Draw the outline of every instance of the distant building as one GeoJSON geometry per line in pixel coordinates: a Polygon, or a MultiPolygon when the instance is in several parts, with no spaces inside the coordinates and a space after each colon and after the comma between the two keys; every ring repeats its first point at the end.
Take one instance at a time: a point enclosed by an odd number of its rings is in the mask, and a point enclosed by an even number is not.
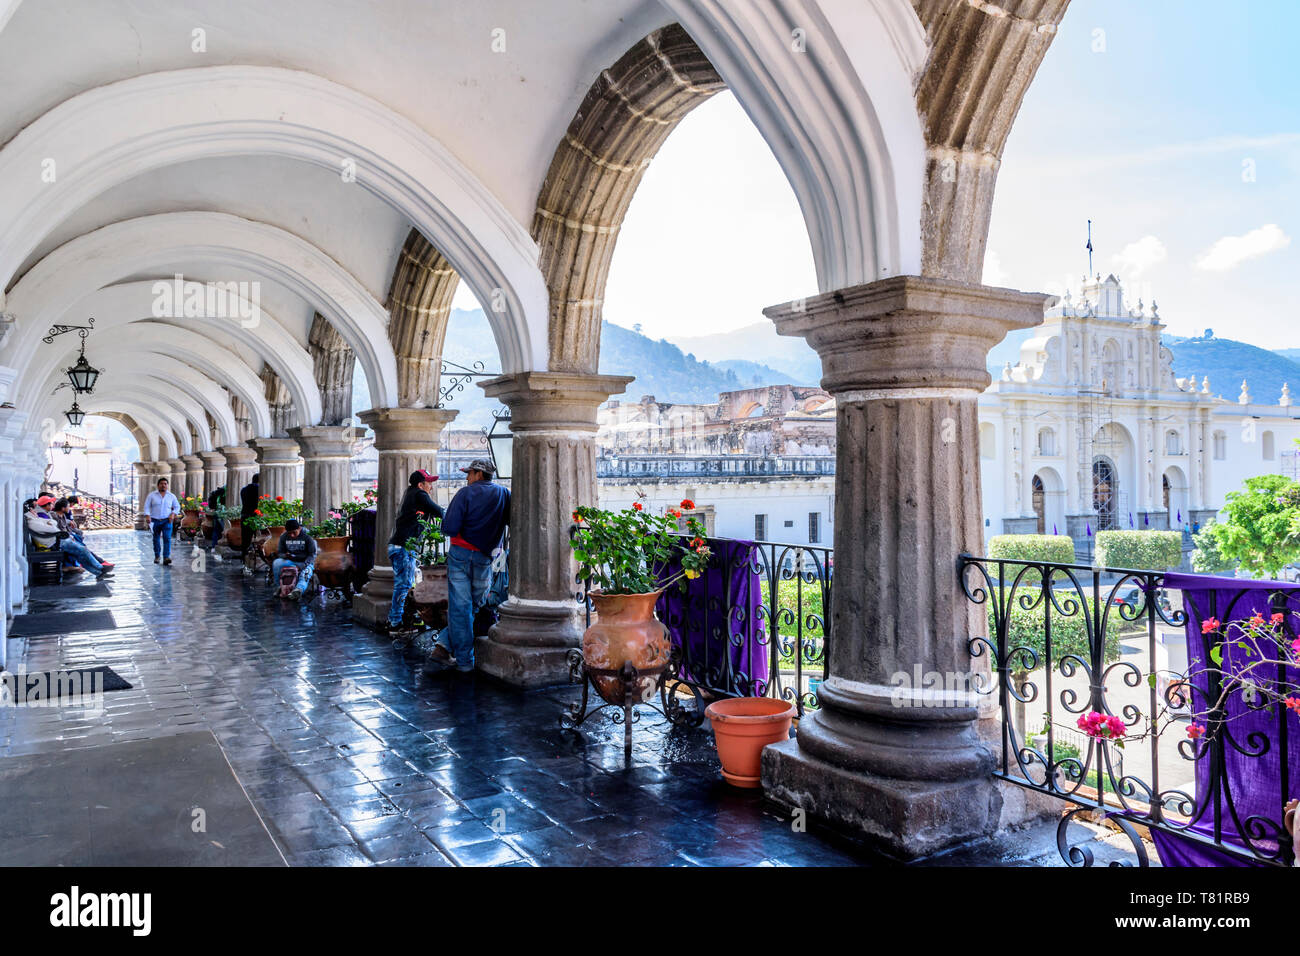
{"type": "Polygon", "coordinates": [[[1300,423],[1286,387],[1280,396],[1251,396],[1245,380],[1248,370],[1226,385],[1241,393],[1232,400],[1218,396],[1207,379],[1175,378],[1171,352],[1161,344],[1162,325],[1155,302],[1128,307],[1120,281],[1112,275],[1085,283],[1079,301],[1069,294],[1050,301],[1039,333],[1022,346],[1020,362],[1007,366],[979,400],[983,498],[987,533],[1069,533],[1086,551],[1088,530],[1186,528],[1205,523],[1221,509],[1226,493],[1240,488],[1247,476],[1295,471],[1294,439],[1300,436],[1300,423]]]}

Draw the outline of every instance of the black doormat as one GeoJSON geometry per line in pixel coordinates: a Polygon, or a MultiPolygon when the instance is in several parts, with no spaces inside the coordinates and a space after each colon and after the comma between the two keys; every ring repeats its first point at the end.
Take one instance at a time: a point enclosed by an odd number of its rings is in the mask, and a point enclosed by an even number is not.
{"type": "Polygon", "coordinates": [[[68,699],[71,703],[75,698],[88,694],[132,689],[133,685],[124,679],[108,666],[41,672],[4,672],[0,679],[4,684],[3,692],[13,695],[10,699],[20,704],[38,701],[49,706],[57,699],[68,699]]]}
{"type": "Polygon", "coordinates": [[[15,616],[11,637],[28,637],[90,631],[114,630],[117,626],[110,610],[92,610],[88,611],[32,613],[15,616]]]}

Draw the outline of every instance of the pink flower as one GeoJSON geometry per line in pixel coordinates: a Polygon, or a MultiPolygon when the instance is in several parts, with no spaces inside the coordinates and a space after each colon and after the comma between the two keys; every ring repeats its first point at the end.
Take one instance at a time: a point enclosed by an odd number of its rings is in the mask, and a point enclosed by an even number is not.
{"type": "Polygon", "coordinates": [[[1076,725],[1091,737],[1117,739],[1125,736],[1127,727],[1123,720],[1114,715],[1108,715],[1100,712],[1092,711],[1079,717],[1076,725]]]}
{"type": "Polygon", "coordinates": [[[1203,621],[1202,626],[1202,633],[1207,634],[1218,629],[1221,623],[1215,618],[1211,617],[1203,621]]]}
{"type": "Polygon", "coordinates": [[[1284,615],[1281,613],[1274,613],[1271,618],[1271,623],[1275,625],[1281,625],[1284,621],[1284,615]]]}
{"type": "Polygon", "coordinates": [[[1197,722],[1192,722],[1186,729],[1187,736],[1193,740],[1199,739],[1204,734],[1206,729],[1204,725],[1197,722]]]}

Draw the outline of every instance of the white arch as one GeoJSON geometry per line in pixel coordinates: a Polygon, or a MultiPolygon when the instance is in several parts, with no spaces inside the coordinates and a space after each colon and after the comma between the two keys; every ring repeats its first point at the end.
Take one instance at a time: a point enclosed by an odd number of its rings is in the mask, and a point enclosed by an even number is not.
{"type": "Polygon", "coordinates": [[[91,395],[81,405],[88,415],[94,412],[118,412],[129,414],[146,432],[150,439],[149,458],[155,461],[178,457],[179,451],[175,444],[173,423],[161,416],[156,408],[131,397],[120,395],[110,398],[91,395]]]}
{"type": "Polygon", "coordinates": [[[344,162],[354,164],[356,183],[400,210],[444,255],[487,309],[506,372],[547,368],[548,293],[537,263],[538,249],[529,235],[473,173],[423,129],[370,97],[310,73],[244,64],[152,73],[116,82],[73,96],[23,129],[0,152],[0,289],[51,229],[104,190],[150,170],[209,157],[260,155],[285,157],[344,173],[344,162]],[[57,181],[32,188],[33,173],[51,156],[57,161],[57,181]]]}
{"type": "MultiPolygon", "coordinates": [[[[158,434],[156,428],[131,416],[135,426],[144,434],[147,445],[140,442],[138,437],[132,430],[132,436],[137,442],[140,460],[152,460],[153,451],[156,446],[158,434]]],[[[97,411],[95,412],[87,412],[87,418],[98,417],[113,421],[131,430],[118,416],[127,413],[115,411],[97,411]]]]}
{"type": "MultiPolygon", "coordinates": [[[[77,397],[78,404],[83,410],[98,409],[117,410],[113,404],[123,398],[136,401],[139,407],[150,409],[154,419],[164,425],[163,432],[168,428],[174,430],[180,441],[177,455],[191,454],[197,450],[211,450],[207,427],[202,405],[184,393],[178,393],[166,383],[155,379],[138,377],[132,381],[119,386],[112,395],[105,394],[102,398],[97,394],[77,397]],[[200,449],[193,449],[189,427],[192,422],[200,435],[200,449]]],[[[55,396],[47,396],[37,411],[45,415],[61,414],[57,410],[70,402],[59,397],[67,393],[61,392],[55,396]]],[[[176,442],[169,441],[170,447],[176,447],[176,442]]]]}
{"type": "MultiPolygon", "coordinates": [[[[264,396],[264,387],[260,377],[238,355],[209,341],[197,344],[192,333],[162,322],[136,322],[114,328],[111,336],[103,339],[111,344],[105,347],[95,346],[94,358],[109,369],[99,379],[97,390],[104,388],[111,394],[112,386],[122,369],[112,357],[125,351],[129,357],[142,352],[152,352],[180,359],[186,366],[191,366],[189,378],[200,372],[219,385],[225,385],[248,405],[255,435],[269,436],[272,426],[270,412],[264,396]],[[108,356],[109,362],[100,361],[108,356]]],[[[42,350],[33,366],[32,377],[39,382],[42,373],[49,384],[45,391],[53,387],[50,377],[73,362],[74,348],[63,354],[54,353],[47,358],[42,350]]],[[[214,415],[220,422],[224,414],[233,424],[233,414],[227,397],[221,404],[223,411],[214,415]]],[[[96,329],[101,329],[97,316],[96,329]]],[[[233,433],[230,441],[238,440],[233,433]]]]}
{"type": "Polygon", "coordinates": [[[924,65],[928,50],[924,29],[907,0],[770,0],[762,4],[737,4],[724,0],[662,0],[707,56],[768,143],[798,198],[809,232],[820,290],[826,292],[898,274],[921,273],[921,225],[926,145],[913,94],[913,81],[924,65]],[[796,54],[791,47],[795,28],[803,31],[804,49],[796,54]]]}
{"type": "MultiPolygon", "coordinates": [[[[187,355],[193,355],[196,319],[153,318],[150,311],[154,298],[153,279],[114,284],[96,291],[73,306],[74,314],[95,317],[95,329],[89,341],[90,346],[110,336],[99,333],[111,331],[111,338],[117,338],[121,333],[133,334],[135,322],[167,343],[169,349],[188,348],[187,355]],[[185,342],[171,334],[171,329],[182,330],[185,342]]],[[[220,331],[254,352],[275,371],[288,388],[301,425],[318,423],[322,416],[322,402],[315,378],[311,355],[273,314],[262,308],[260,323],[247,329],[240,322],[225,322],[220,331]]],[[[259,369],[253,369],[255,384],[246,380],[232,381],[231,386],[249,406],[266,404],[259,369]]],[[[234,360],[242,368],[247,365],[227,350],[206,339],[200,346],[219,366],[234,360]]],[[[269,434],[269,427],[255,414],[257,425],[259,436],[269,434]]],[[[199,362],[188,357],[186,361],[203,369],[199,362]]],[[[37,349],[38,358],[47,346],[37,349]]],[[[222,381],[221,375],[211,375],[215,380],[222,381]]]]}
{"type": "MultiPolygon", "coordinates": [[[[103,375],[95,390],[110,397],[130,385],[146,380],[167,394],[169,389],[176,389],[200,405],[202,409],[213,417],[222,436],[221,444],[227,444],[238,440],[238,430],[227,392],[212,378],[154,346],[136,345],[123,341],[102,352],[106,366],[110,366],[112,378],[106,381],[103,375]]],[[[211,450],[210,435],[205,418],[201,416],[195,421],[200,437],[201,450],[211,450]]],[[[56,370],[50,373],[43,391],[48,393],[64,376],[56,370]]]]}
{"type": "Polygon", "coordinates": [[[194,261],[249,270],[283,284],[311,304],[334,325],[353,348],[366,373],[372,401],[380,408],[397,405],[397,374],[395,357],[387,336],[387,312],[348,271],[311,244],[277,227],[220,213],[188,212],[147,216],[108,225],[66,243],[43,258],[15,286],[8,296],[8,307],[21,321],[15,354],[19,362],[26,362],[48,328],[85,296],[128,275],[178,261],[194,261]]]}

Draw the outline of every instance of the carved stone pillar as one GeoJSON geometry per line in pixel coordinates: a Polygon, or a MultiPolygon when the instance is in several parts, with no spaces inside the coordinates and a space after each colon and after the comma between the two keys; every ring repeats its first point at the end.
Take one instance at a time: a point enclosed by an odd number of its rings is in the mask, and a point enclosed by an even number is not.
{"type": "Polygon", "coordinates": [[[289,428],[288,433],[299,446],[303,461],[303,497],[305,506],[312,511],[318,521],[324,520],[329,510],[352,498],[350,466],[355,442],[362,436],[364,430],[350,426],[320,425],[318,426],[289,428]]]}
{"type": "Polygon", "coordinates": [[[182,456],[185,467],[185,482],[183,492],[177,492],[178,498],[182,494],[201,498],[204,493],[203,482],[204,461],[198,454],[182,456]]]}
{"type": "Polygon", "coordinates": [[[357,416],[375,432],[375,447],[378,453],[378,494],[374,564],[365,587],[353,600],[353,616],[368,626],[378,628],[387,618],[392,601],[393,573],[387,555],[388,541],[394,530],[396,513],[412,472],[421,468],[437,474],[436,458],[441,432],[457,415],[457,410],[432,408],[367,409],[357,416]]]}
{"type": "Polygon", "coordinates": [[[922,856],[989,833],[998,823],[1000,799],[992,781],[993,757],[976,733],[980,696],[967,683],[973,670],[987,666],[971,659],[968,641],[986,631],[985,609],[966,600],[957,577],[957,556],[981,546],[981,505],[977,398],[989,382],[986,353],[1009,332],[1040,323],[1045,297],[939,279],[899,276],[818,296],[796,312],[790,304],[765,310],[781,334],[804,336],[822,357],[825,387],[837,401],[837,458],[835,512],[835,575],[826,679],[819,692],[821,707],[801,720],[797,739],[772,745],[763,754],[762,781],[768,796],[865,837],[903,859],[922,856]],[[918,676],[941,674],[941,693],[918,676]]]}
{"type": "MultiPolygon", "coordinates": [[[[226,484],[227,472],[225,456],[218,451],[199,453],[203,468],[202,481],[203,489],[202,493],[205,497],[213,491],[226,484]]],[[[227,505],[231,504],[231,499],[228,493],[226,500],[227,505]]]]}
{"type": "Polygon", "coordinates": [[[510,595],[489,638],[478,638],[475,654],[478,668],[515,686],[532,687],[567,682],[566,652],[579,644],[584,627],[576,600],[576,569],[567,540],[573,512],[579,504],[597,504],[596,453],[597,408],[613,394],[621,393],[633,379],[623,376],[527,372],[480,381],[485,393],[509,406],[514,439],[511,481],[510,564],[510,595]]]}
{"type": "Polygon", "coordinates": [[[186,494],[186,462],[180,457],[165,461],[166,473],[161,477],[167,477],[169,481],[169,491],[179,499],[186,494]]]}
{"type": "Polygon", "coordinates": [[[227,471],[225,484],[227,489],[226,500],[228,506],[236,507],[240,506],[240,492],[252,479],[257,470],[256,455],[253,449],[243,444],[231,444],[219,449],[225,458],[227,471]]]}
{"type": "Polygon", "coordinates": [[[287,501],[297,497],[297,469],[300,463],[297,443],[289,438],[268,438],[252,438],[246,443],[255,451],[260,479],[260,494],[275,498],[281,496],[287,501]]]}

